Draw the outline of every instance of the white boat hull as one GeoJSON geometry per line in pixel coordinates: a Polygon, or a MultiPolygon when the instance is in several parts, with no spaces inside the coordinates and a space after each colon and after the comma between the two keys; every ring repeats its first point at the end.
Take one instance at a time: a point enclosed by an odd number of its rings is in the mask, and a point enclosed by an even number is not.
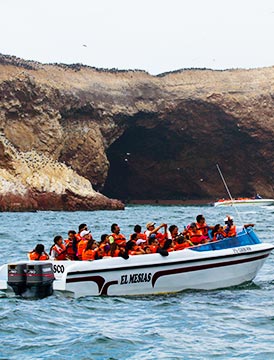
{"type": "Polygon", "coordinates": [[[245,199],[239,200],[241,199],[236,200],[236,199],[234,200],[227,200],[219,201],[214,203],[214,206],[223,206],[242,205],[246,205],[265,206],[274,205],[274,199],[245,199]]]}
{"type": "MultiPolygon", "coordinates": [[[[187,289],[204,290],[210,290],[235,286],[253,280],[274,246],[266,243],[261,243],[225,249],[206,251],[198,251],[187,249],[169,253],[168,257],[164,257],[159,254],[153,254],[133,256],[126,260],[122,258],[110,258],[93,261],[46,261],[52,264],[55,277],[53,284],[53,289],[74,297],[107,295],[114,296],[143,295],[180,292],[187,289]]],[[[8,263],[0,268],[0,290],[10,290],[8,283],[8,263]]],[[[31,264],[38,262],[27,262],[31,264]]]]}

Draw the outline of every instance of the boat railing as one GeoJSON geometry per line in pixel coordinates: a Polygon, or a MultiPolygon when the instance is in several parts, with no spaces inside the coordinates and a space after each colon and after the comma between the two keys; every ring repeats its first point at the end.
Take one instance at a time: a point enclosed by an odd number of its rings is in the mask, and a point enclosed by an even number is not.
{"type": "Polygon", "coordinates": [[[261,243],[261,242],[255,233],[252,228],[247,228],[237,234],[237,236],[233,237],[226,238],[215,242],[211,242],[193,247],[192,246],[191,250],[198,251],[206,251],[219,250],[237,247],[250,245],[257,244],[261,243]]]}

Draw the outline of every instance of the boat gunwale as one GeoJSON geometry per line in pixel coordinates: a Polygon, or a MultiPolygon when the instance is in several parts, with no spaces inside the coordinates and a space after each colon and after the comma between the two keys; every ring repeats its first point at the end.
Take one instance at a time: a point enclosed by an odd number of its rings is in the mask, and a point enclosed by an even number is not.
{"type": "MultiPolygon", "coordinates": [[[[66,276],[68,277],[81,274],[86,274],[102,272],[107,272],[127,270],[142,268],[161,267],[183,264],[190,264],[196,262],[202,262],[215,260],[219,260],[227,258],[237,257],[241,256],[246,257],[252,255],[254,255],[265,252],[270,252],[265,256],[267,257],[274,248],[274,245],[265,249],[251,251],[239,253],[228,254],[219,256],[214,256],[201,258],[189,259],[179,259],[178,261],[166,262],[159,262],[152,264],[138,264],[129,266],[129,265],[113,268],[93,269],[89,270],[85,270],[69,271],[69,267],[67,268],[67,272],[66,276]]],[[[262,243],[266,244],[273,245],[268,243],[262,243]]],[[[246,245],[249,246],[251,245],[246,245]]]]}

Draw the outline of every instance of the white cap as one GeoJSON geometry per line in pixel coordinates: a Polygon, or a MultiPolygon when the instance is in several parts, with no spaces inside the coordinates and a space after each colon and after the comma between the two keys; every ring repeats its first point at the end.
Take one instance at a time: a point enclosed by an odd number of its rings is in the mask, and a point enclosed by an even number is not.
{"type": "Polygon", "coordinates": [[[224,219],[224,223],[225,222],[232,220],[233,220],[233,216],[228,216],[224,219]]]}
{"type": "Polygon", "coordinates": [[[136,245],[139,245],[146,242],[146,240],[140,239],[139,239],[136,241],[136,245]]]}
{"type": "Polygon", "coordinates": [[[88,234],[90,234],[90,231],[86,230],[83,230],[80,234],[81,237],[83,237],[88,234]]]}

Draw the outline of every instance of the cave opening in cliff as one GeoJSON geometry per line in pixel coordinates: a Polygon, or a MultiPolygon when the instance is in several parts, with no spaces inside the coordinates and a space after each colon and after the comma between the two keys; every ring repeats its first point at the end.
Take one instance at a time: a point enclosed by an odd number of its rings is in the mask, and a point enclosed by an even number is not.
{"type": "MultiPolygon", "coordinates": [[[[184,142],[176,132],[172,132],[163,126],[159,126],[152,128],[147,128],[140,126],[132,126],[124,132],[124,134],[112,144],[108,150],[107,155],[110,165],[108,175],[102,193],[109,197],[121,199],[124,201],[136,200],[167,199],[180,199],[185,195],[181,190],[179,184],[183,176],[182,170],[175,162],[181,163],[181,159],[177,159],[179,155],[185,147],[184,153],[187,153],[187,149],[186,138],[184,142]],[[172,184],[169,180],[173,178],[172,184]]],[[[192,191],[196,187],[192,185],[192,191]]],[[[191,187],[188,187],[189,192],[191,187]]]]}

